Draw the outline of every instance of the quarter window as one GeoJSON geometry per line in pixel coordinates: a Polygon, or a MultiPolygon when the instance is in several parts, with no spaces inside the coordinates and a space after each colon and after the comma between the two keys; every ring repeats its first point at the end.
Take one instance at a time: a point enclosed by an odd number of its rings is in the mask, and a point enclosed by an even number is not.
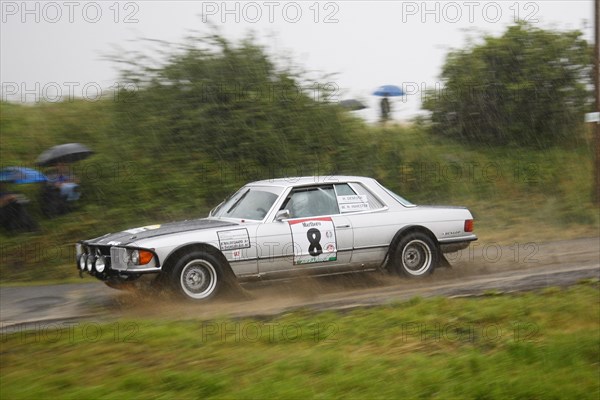
{"type": "Polygon", "coordinates": [[[374,210],[379,209],[384,207],[384,204],[380,201],[368,190],[360,183],[352,183],[352,187],[358,195],[366,195],[370,210],[374,210]]]}
{"type": "Polygon", "coordinates": [[[337,184],[335,185],[336,195],[339,196],[345,196],[356,195],[355,191],[353,191],[351,187],[346,183],[342,184],[337,184]]]}

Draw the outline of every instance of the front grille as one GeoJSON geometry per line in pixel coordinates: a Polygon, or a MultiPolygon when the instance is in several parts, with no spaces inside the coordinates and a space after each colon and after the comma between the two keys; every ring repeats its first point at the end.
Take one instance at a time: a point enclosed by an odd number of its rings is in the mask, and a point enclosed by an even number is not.
{"type": "Polygon", "coordinates": [[[127,270],[126,255],[126,249],[121,247],[110,247],[110,256],[111,260],[112,268],[118,270],[127,270]]]}

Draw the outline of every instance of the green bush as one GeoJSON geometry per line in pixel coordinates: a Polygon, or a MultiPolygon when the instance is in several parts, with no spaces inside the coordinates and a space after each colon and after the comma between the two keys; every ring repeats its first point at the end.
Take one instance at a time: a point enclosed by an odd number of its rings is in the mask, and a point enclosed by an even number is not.
{"type": "Polygon", "coordinates": [[[482,44],[471,45],[464,49],[453,51],[447,57],[441,75],[443,90],[429,92],[423,106],[432,113],[433,133],[485,145],[510,143],[538,147],[567,143],[579,140],[583,129],[583,117],[591,97],[590,89],[593,48],[584,40],[580,31],[559,32],[539,29],[524,22],[510,27],[501,37],[486,37],[482,44]]]}

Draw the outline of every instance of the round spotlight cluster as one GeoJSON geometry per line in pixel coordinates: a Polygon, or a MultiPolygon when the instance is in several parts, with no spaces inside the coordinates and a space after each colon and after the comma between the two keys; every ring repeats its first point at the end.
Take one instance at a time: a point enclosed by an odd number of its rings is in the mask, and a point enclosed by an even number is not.
{"type": "Polygon", "coordinates": [[[110,263],[109,258],[105,255],[101,254],[99,249],[95,249],[85,248],[82,253],[78,255],[77,262],[77,267],[81,272],[86,271],[91,274],[100,273],[104,273],[110,263]]]}

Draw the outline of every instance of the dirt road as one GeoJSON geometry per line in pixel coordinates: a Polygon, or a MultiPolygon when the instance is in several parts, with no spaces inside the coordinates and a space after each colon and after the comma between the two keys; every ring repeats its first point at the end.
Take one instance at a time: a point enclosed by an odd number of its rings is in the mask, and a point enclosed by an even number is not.
{"type": "Polygon", "coordinates": [[[429,277],[419,280],[411,280],[374,272],[319,278],[302,278],[277,282],[244,284],[245,295],[215,300],[209,303],[195,304],[113,290],[96,281],[86,280],[81,284],[0,288],[0,329],[4,330],[42,322],[77,320],[109,320],[119,317],[145,317],[175,319],[256,316],[274,315],[298,308],[317,309],[346,309],[401,301],[416,296],[465,296],[531,290],[552,286],[568,286],[586,279],[600,279],[600,237],[544,243],[524,243],[507,246],[476,242],[468,249],[448,256],[453,268],[439,268],[429,277]]]}

